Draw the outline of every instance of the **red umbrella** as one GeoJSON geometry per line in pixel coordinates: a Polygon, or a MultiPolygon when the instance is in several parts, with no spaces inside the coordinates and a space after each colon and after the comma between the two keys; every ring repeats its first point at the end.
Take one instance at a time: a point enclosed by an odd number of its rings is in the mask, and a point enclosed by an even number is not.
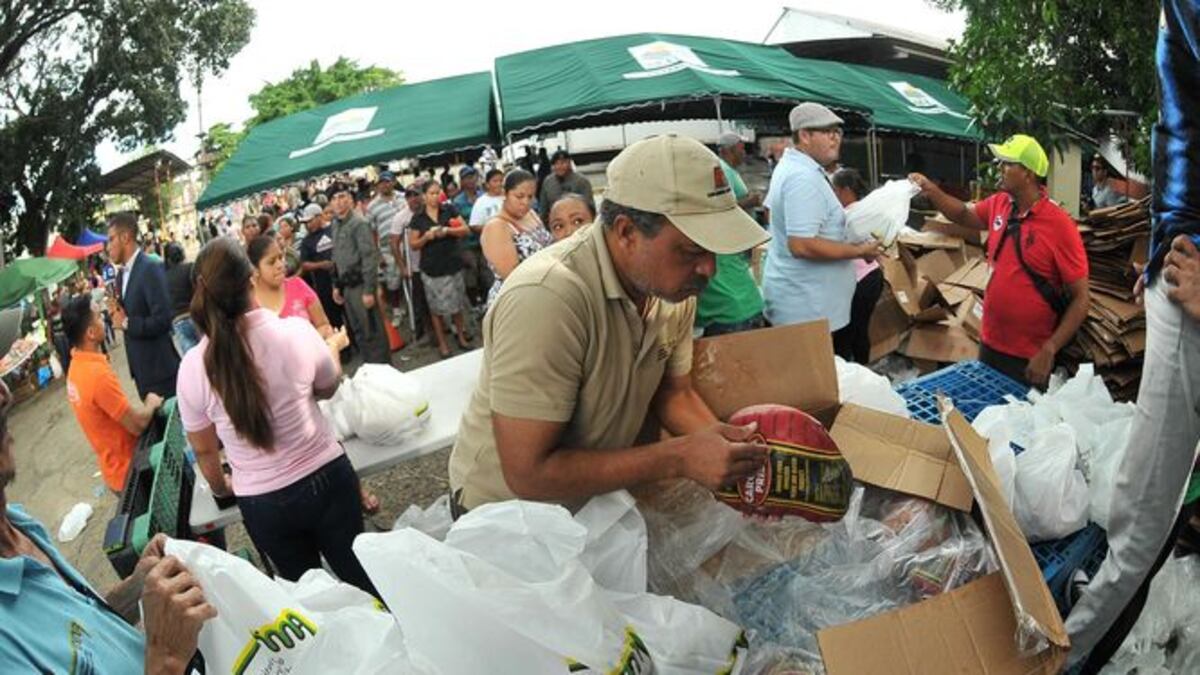
{"type": "Polygon", "coordinates": [[[82,260],[103,250],[104,246],[101,242],[87,246],[76,246],[69,243],[61,236],[56,238],[46,254],[46,258],[55,258],[75,260],[82,260]]]}

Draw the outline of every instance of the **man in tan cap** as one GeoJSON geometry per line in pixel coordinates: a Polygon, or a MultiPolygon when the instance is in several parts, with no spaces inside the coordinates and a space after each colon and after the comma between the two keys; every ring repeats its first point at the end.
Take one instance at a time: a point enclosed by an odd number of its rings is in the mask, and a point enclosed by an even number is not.
{"type": "Polygon", "coordinates": [[[1001,173],[999,192],[971,206],[947,194],[920,173],[909,177],[947,218],[965,227],[991,230],[986,244],[991,273],[984,298],[980,361],[1025,384],[1046,387],[1057,353],[1069,343],[1087,316],[1089,304],[1088,262],[1078,229],[1069,215],[1050,200],[1040,181],[1047,174],[1049,163],[1045,151],[1033,137],[1017,134],[1002,144],[989,144],[1001,173]]]}
{"type": "Polygon", "coordinates": [[[754,429],[721,424],[692,387],[690,377],[695,299],[715,272],[715,254],[741,253],[767,240],[767,234],[738,206],[716,156],[696,140],[670,135],[645,139],[625,149],[608,167],[608,189],[597,222],[587,231],[526,260],[511,274],[483,322],[484,362],[450,459],[449,471],[455,514],[490,502],[519,498],[580,505],[591,496],[664,479],[685,477],[716,490],[756,471],[765,458],[764,448],[747,442],[754,429]],[[675,438],[642,446],[631,447],[650,410],[675,438]]]}

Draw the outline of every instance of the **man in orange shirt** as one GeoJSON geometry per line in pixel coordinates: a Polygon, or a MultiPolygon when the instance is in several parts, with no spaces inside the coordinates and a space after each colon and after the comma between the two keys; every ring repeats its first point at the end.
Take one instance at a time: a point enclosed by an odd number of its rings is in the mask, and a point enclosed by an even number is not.
{"type": "Polygon", "coordinates": [[[150,392],[141,405],[131,404],[122,389],[117,375],[100,347],[106,337],[102,314],[93,308],[89,296],[78,296],[68,301],[62,312],[64,331],[72,346],[72,357],[67,379],[67,396],[79,423],[95,453],[105,482],[111,490],[119,494],[123,489],[128,469],[138,437],[144,432],[163,401],[159,395],[150,392]]]}

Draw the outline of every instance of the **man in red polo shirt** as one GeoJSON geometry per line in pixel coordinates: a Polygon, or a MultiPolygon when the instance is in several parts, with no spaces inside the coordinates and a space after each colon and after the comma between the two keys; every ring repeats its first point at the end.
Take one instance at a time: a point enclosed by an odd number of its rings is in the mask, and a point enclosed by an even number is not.
{"type": "Polygon", "coordinates": [[[1049,164],[1046,153],[1034,138],[1017,134],[1002,144],[989,146],[1001,169],[1000,191],[986,199],[970,205],[948,195],[920,173],[909,177],[947,218],[962,226],[988,230],[988,259],[992,270],[984,301],[980,359],[986,364],[1023,383],[1044,388],[1053,369],[1056,354],[1072,339],[1087,315],[1089,303],[1088,262],[1076,224],[1068,214],[1049,199],[1039,180],[1045,177],[1049,164]]]}

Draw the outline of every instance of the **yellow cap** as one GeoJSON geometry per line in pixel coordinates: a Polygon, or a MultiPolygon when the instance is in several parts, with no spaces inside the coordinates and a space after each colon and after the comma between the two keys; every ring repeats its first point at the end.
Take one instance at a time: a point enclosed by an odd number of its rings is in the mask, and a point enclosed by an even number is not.
{"type": "Polygon", "coordinates": [[[666,216],[684,235],[703,248],[716,254],[730,254],[745,251],[769,240],[767,232],[739,207],[716,155],[697,140],[673,135],[656,136],[636,142],[621,152],[608,166],[605,198],[620,205],[666,216]]]}
{"type": "Polygon", "coordinates": [[[1046,177],[1049,166],[1049,162],[1046,154],[1041,145],[1032,137],[1021,133],[1008,138],[1003,144],[989,144],[989,148],[995,157],[1002,161],[1020,164],[1040,177],[1046,177]]]}

